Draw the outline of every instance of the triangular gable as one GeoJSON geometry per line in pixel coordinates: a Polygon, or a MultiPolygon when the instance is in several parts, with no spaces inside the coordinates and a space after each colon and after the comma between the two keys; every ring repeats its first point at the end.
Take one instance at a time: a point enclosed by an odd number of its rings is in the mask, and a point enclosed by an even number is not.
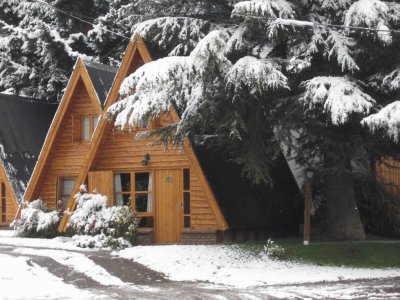
{"type": "Polygon", "coordinates": [[[63,96],[48,132],[37,162],[25,193],[24,198],[28,200],[33,200],[34,194],[35,191],[39,182],[39,179],[49,158],[49,155],[54,145],[55,140],[66,113],[72,102],[73,96],[78,83],[83,82],[90,99],[100,115],[102,110],[102,109],[94,87],[84,63],[80,58],[78,58],[71,76],[63,96]]]}
{"type": "MultiPolygon", "coordinates": [[[[148,49],[143,39],[136,35],[135,38],[129,43],[112,88],[107,99],[104,110],[106,112],[108,108],[118,100],[120,86],[125,78],[145,63],[153,61],[148,49]]],[[[185,141],[184,147],[192,164],[194,170],[198,176],[208,198],[215,216],[216,216],[220,230],[224,230],[228,228],[227,222],[225,221],[224,217],[219,208],[216,200],[206,179],[196,156],[189,142],[190,141],[185,141]]],[[[102,117],[94,133],[92,142],[89,151],[76,182],[76,185],[72,194],[73,195],[77,193],[80,183],[85,182],[86,178],[98,151],[99,146],[106,129],[108,121],[103,118],[102,117]]],[[[64,214],[59,226],[59,232],[65,232],[68,221],[69,214],[64,214]]],[[[76,206],[76,201],[71,197],[67,206],[69,211],[74,211],[76,206]]],[[[179,115],[173,110],[171,111],[174,122],[179,122],[179,115]]]]}

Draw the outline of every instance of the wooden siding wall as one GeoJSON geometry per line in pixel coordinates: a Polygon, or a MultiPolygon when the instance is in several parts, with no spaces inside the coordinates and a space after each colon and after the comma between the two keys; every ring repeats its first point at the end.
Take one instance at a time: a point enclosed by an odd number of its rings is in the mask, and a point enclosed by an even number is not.
{"type": "Polygon", "coordinates": [[[375,170],[377,179],[381,182],[383,186],[388,192],[400,197],[400,161],[390,157],[388,157],[376,162],[375,166],[375,170]]]}
{"type": "Polygon", "coordinates": [[[116,172],[123,171],[152,171],[158,169],[177,169],[190,168],[191,172],[191,229],[218,229],[216,218],[206,195],[204,188],[202,187],[197,174],[194,172],[190,162],[183,149],[177,147],[165,149],[163,145],[149,145],[157,139],[144,139],[136,142],[132,133],[117,131],[113,130],[111,124],[108,124],[103,137],[97,154],[93,163],[90,171],[112,171],[116,172]],[[146,152],[152,156],[148,167],[143,167],[141,162],[146,152]]]}
{"type": "Polygon", "coordinates": [[[54,143],[43,171],[41,174],[36,190],[34,191],[32,200],[40,198],[46,202],[49,208],[56,208],[57,181],[59,176],[77,177],[85,157],[89,148],[89,142],[73,142],[73,116],[99,114],[99,109],[90,97],[82,80],[80,79],[73,94],[70,105],[62,121],[60,128],[57,133],[54,143]]]}
{"type": "MultiPolygon", "coordinates": [[[[5,224],[9,224],[13,221],[15,216],[18,209],[18,206],[16,202],[15,197],[5,172],[3,168],[3,166],[0,161],[0,190],[1,188],[1,183],[5,183],[6,193],[6,220],[5,224]]],[[[2,223],[1,220],[2,202],[0,197],[0,224],[2,223]]],[[[1,194],[1,189],[0,191],[0,196],[1,194]]]]}

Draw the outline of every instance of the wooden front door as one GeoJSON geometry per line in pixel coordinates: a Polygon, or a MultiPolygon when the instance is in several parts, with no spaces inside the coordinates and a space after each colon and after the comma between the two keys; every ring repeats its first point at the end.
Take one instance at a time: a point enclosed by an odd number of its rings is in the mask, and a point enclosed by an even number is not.
{"type": "Polygon", "coordinates": [[[155,226],[156,243],[166,244],[167,243],[177,243],[180,241],[181,221],[182,217],[180,196],[181,192],[180,176],[181,170],[155,170],[156,208],[156,228],[155,226]]]}

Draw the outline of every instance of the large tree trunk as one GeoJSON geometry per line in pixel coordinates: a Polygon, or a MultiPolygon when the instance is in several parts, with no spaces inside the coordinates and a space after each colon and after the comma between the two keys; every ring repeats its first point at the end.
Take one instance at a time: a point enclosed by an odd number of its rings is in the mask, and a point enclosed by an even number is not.
{"type": "Polygon", "coordinates": [[[359,211],[356,202],[353,181],[350,175],[343,173],[339,174],[334,174],[326,176],[326,193],[327,209],[326,214],[327,228],[327,232],[329,236],[336,239],[357,240],[361,240],[365,239],[365,232],[360,217],[359,211]]]}

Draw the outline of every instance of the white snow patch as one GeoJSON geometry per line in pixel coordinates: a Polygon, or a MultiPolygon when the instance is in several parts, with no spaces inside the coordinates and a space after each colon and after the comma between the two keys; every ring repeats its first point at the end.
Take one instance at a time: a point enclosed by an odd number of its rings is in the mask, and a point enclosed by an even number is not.
{"type": "Polygon", "coordinates": [[[37,248],[59,249],[68,250],[85,251],[89,251],[89,249],[84,249],[73,245],[71,238],[63,237],[57,237],[53,239],[28,238],[0,236],[0,245],[6,245],[37,248]]]}
{"type": "Polygon", "coordinates": [[[152,269],[166,274],[170,279],[180,281],[194,281],[198,280],[242,288],[264,285],[289,284],[328,281],[336,281],[352,279],[359,279],[389,277],[398,276],[400,269],[371,269],[361,268],[357,269],[336,267],[325,267],[300,263],[274,261],[263,255],[256,256],[248,253],[235,246],[226,246],[222,245],[206,246],[168,245],[170,246],[141,246],[122,250],[113,254],[124,258],[131,259],[152,269]]]}
{"type": "Polygon", "coordinates": [[[15,237],[17,234],[17,232],[13,230],[0,230],[0,237],[15,237]]]}
{"type": "Polygon", "coordinates": [[[103,285],[112,286],[121,286],[125,284],[118,278],[110,274],[102,267],[97,265],[83,254],[74,252],[70,252],[59,250],[47,250],[27,248],[20,248],[14,250],[14,252],[25,255],[32,255],[43,256],[51,258],[61,264],[72,268],[77,271],[82,273],[103,285]]]}
{"type": "Polygon", "coordinates": [[[31,261],[26,257],[16,257],[0,254],[0,275],[1,299],[77,299],[81,300],[86,299],[105,299],[105,297],[96,297],[89,292],[80,290],[72,285],[64,283],[63,281],[31,261]],[[49,285],[51,282],[51,289],[49,285]]]}

